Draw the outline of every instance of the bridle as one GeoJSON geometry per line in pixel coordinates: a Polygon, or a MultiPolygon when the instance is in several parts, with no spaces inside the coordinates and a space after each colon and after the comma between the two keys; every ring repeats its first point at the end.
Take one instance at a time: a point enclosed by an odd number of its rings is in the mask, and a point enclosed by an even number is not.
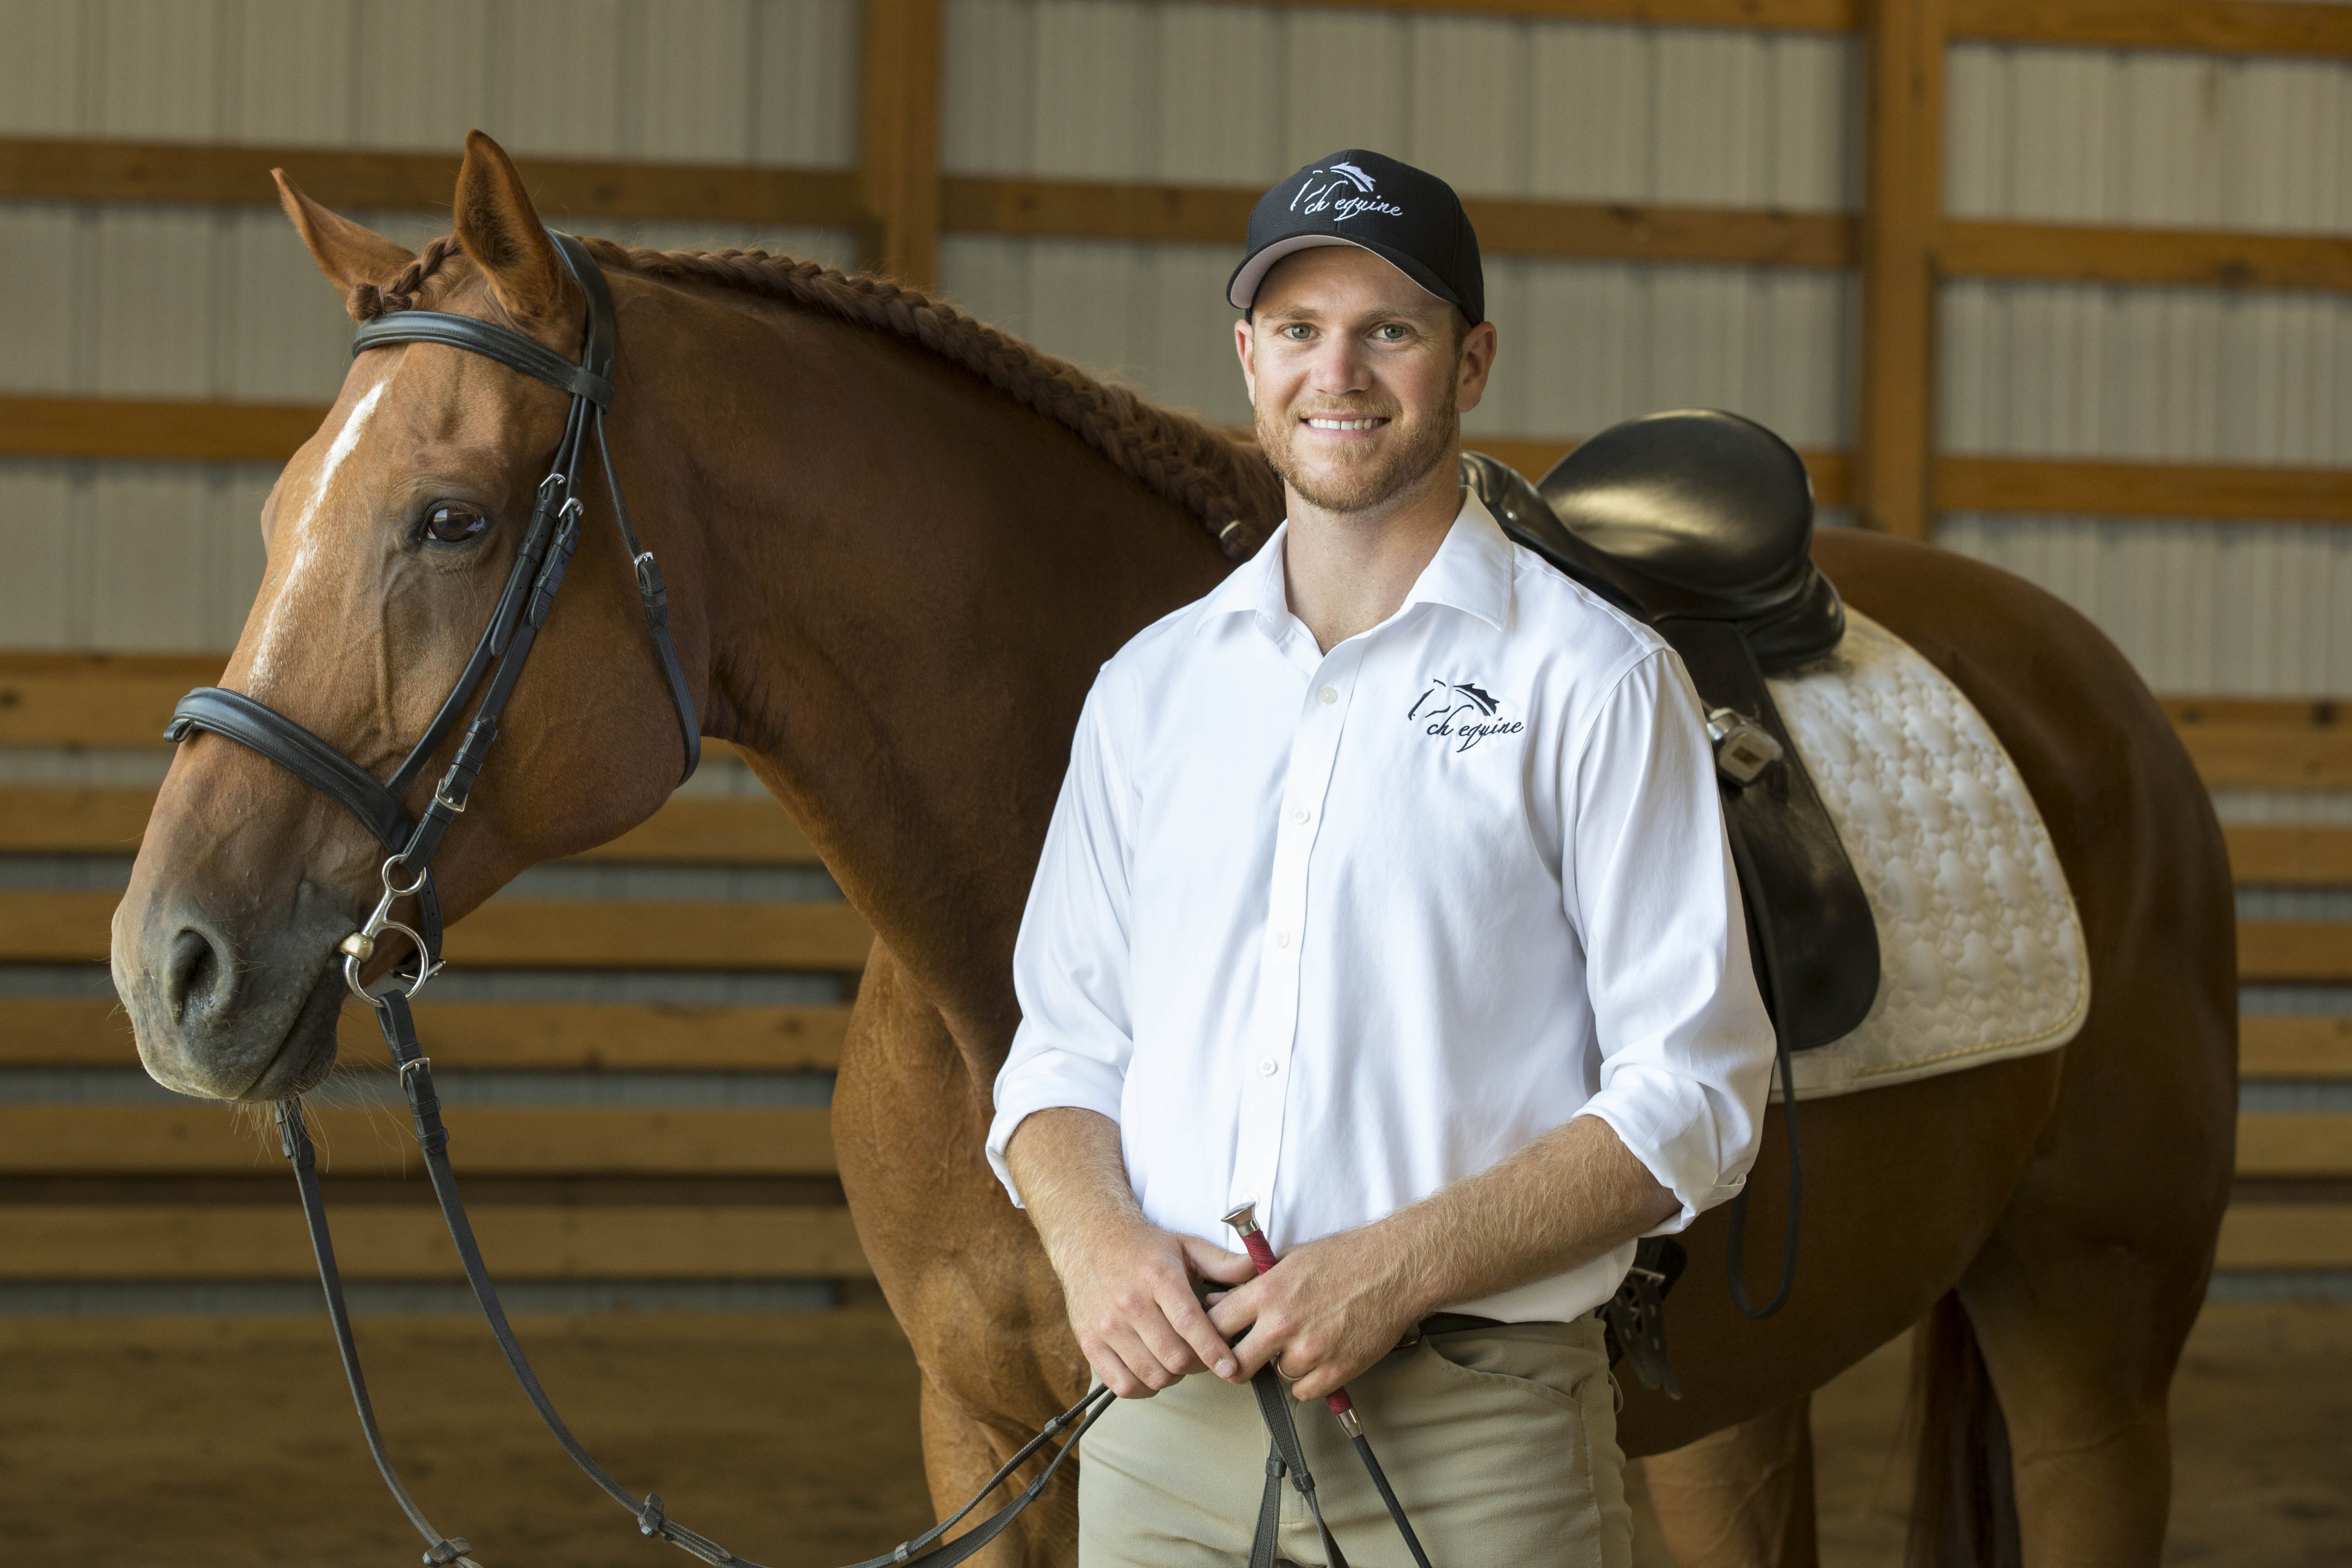
{"type": "Polygon", "coordinates": [[[699,763],[699,721],[668,626],[667,589],[658,563],[636,534],[614,471],[603,420],[613,398],[618,331],[604,275],[575,236],[550,231],[558,254],[587,298],[582,359],[576,364],[519,332],[475,318],[443,312],[399,311],[360,325],[352,345],[354,358],[373,348],[412,342],[437,343],[483,355],[570,395],[572,405],[549,472],[538,488],[530,521],[496,608],[459,677],[429,725],[388,781],[381,782],[334,745],[249,696],[219,687],[197,688],[177,705],[165,735],[175,742],[197,730],[210,731],[260,752],[343,806],[392,853],[380,868],[381,895],[364,924],[342,942],[346,984],[362,999],[373,1003],[360,976],[386,930],[405,936],[416,951],[406,993],[413,997],[441,966],[442,918],[429,863],[449,826],[463,811],[498,732],[498,723],[578,547],[584,508],[579,479],[592,432],[659,663],[676,710],[685,753],[681,783],[699,763]],[[413,821],[404,802],[488,679],[488,691],[429,804],[413,821]],[[392,920],[393,906],[408,896],[417,900],[417,927],[392,920]]]}
{"type": "MultiPolygon", "coordinates": [[[[659,1496],[631,1494],[585,1452],[549,1401],[511,1331],[456,1185],[429,1060],[418,1041],[408,1003],[441,967],[442,922],[430,863],[448,828],[463,812],[498,733],[498,724],[579,543],[584,509],[578,482],[592,434],[662,670],[677,711],[684,752],[683,780],[699,763],[699,721],[669,630],[665,579],[630,520],[605,437],[604,417],[613,400],[617,330],[608,283],[579,238],[551,230],[556,250],[588,301],[581,360],[576,364],[516,331],[467,316],[398,310],[358,328],[352,355],[390,344],[428,342],[480,354],[570,395],[572,405],[549,472],[538,488],[529,527],[493,615],[447,698],[389,781],[380,781],[337,747],[251,697],[218,687],[197,688],[180,701],[165,734],[175,742],[204,730],[238,742],[276,763],[350,811],[391,853],[380,867],[381,895],[363,924],[339,944],[347,987],[374,1009],[409,1105],[424,1162],[470,1288],[519,1383],[552,1436],[599,1488],[635,1515],[639,1529],[719,1568],[759,1568],[666,1516],[659,1496]],[[361,976],[385,931],[398,932],[415,947],[414,967],[382,993],[366,990],[361,976]],[[429,803],[413,820],[404,801],[480,691],[480,702],[429,803]],[[399,900],[415,897],[419,912],[414,927],[390,918],[399,900]]],[[[855,1568],[916,1563],[949,1568],[982,1549],[1043,1493],[1084,1432],[1112,1403],[1108,1390],[1097,1385],[1016,1451],[966,1507],[921,1535],[855,1568]],[[1042,1447],[1065,1432],[1067,1439],[1027,1488],[954,1542],[939,1540],[1042,1447]]],[[[415,1505],[384,1450],[356,1351],[300,1100],[276,1104],[282,1154],[291,1162],[342,1363],[371,1455],[394,1500],[427,1542],[426,1564],[475,1568],[467,1541],[440,1533],[415,1505]]]]}

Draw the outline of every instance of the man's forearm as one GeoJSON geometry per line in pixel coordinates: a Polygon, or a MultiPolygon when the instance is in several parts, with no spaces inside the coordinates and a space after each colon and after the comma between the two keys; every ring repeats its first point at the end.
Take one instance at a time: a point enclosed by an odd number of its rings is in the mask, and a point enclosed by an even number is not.
{"type": "Polygon", "coordinates": [[[1370,1227],[1390,1259],[1395,1286],[1421,1316],[1447,1305],[1491,1295],[1573,1268],[1649,1230],[1675,1212],[1678,1203],[1603,1121],[1586,1115],[1555,1129],[1483,1173],[1455,1183],[1370,1227]]]}
{"type": "Polygon", "coordinates": [[[1146,1223],[1127,1175],[1118,1125],[1098,1112],[1074,1107],[1058,1107],[1034,1112],[1020,1121],[1003,1152],[1023,1201],[1051,1257],[1059,1252],[1059,1242],[1073,1233],[1099,1233],[1113,1226],[1146,1223]]]}

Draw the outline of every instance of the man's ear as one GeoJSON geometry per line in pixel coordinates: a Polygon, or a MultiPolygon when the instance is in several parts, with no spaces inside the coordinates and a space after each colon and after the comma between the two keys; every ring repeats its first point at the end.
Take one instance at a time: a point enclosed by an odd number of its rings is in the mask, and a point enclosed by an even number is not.
{"type": "Polygon", "coordinates": [[[321,271],[346,298],[348,310],[352,289],[362,284],[382,284],[394,278],[415,259],[413,254],[394,241],[316,203],[296,186],[282,170],[272,169],[281,205],[321,271]]]}
{"type": "Polygon", "coordinates": [[[496,142],[477,129],[468,132],[455,199],[455,233],[463,248],[485,274],[501,305],[519,323],[546,323],[556,319],[564,299],[565,274],[562,264],[511,160],[496,142]]]}

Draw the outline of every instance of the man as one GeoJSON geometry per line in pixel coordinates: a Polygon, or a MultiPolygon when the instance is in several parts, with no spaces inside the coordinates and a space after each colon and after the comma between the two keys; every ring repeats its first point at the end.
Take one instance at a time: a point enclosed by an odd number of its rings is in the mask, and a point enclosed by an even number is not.
{"type": "MultiPolygon", "coordinates": [[[[1376,153],[1349,150],[1303,169],[1259,201],[1229,293],[1261,443],[1286,486],[1286,523],[1212,595],[1146,629],[1104,668],[1085,709],[1015,954],[1024,1020],[997,1083],[990,1159],[1040,1230],[1095,1373],[1122,1398],[1086,1440],[1080,1486],[1081,1568],[1231,1563],[1248,1556],[1267,1440],[1248,1381],[1270,1363],[1304,1402],[1347,1385],[1430,1556],[1444,1568],[1631,1560],[1611,1379],[1596,1311],[1624,1278],[1637,1236],[1675,1230],[1737,1191],[1755,1152],[1773,1043],[1753,976],[1700,706],[1676,656],[1658,638],[1510,541],[1458,480],[1459,416],[1478,403],[1496,354],[1472,226],[1443,181],[1376,153]],[[1247,1203],[1282,1258],[1257,1277],[1222,1217],[1247,1203]]],[[[1308,1406],[1296,1417],[1331,1530],[1361,1568],[1406,1562],[1404,1548],[1332,1420],[1308,1406]]],[[[1285,1493],[1279,1555],[1309,1564],[1326,1558],[1299,1498],[1285,1493]]]]}

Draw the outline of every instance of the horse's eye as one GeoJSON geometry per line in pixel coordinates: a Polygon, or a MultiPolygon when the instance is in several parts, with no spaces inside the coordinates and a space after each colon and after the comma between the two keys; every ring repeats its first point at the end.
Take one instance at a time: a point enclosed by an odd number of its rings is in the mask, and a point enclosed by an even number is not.
{"type": "Polygon", "coordinates": [[[485,529],[488,520],[480,511],[469,506],[458,504],[442,504],[433,509],[426,519],[425,531],[433,541],[446,543],[459,543],[474,538],[485,529]]]}

